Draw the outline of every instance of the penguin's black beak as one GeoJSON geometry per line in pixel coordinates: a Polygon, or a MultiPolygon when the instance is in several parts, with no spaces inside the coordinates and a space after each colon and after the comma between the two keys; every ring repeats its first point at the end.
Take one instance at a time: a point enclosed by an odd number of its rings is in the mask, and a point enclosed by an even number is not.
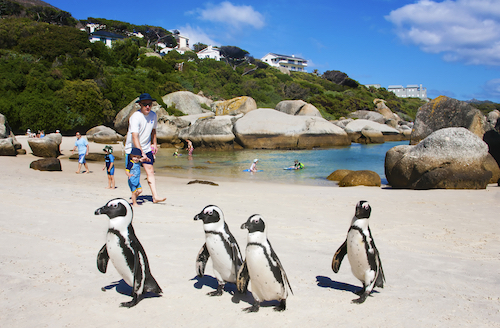
{"type": "Polygon", "coordinates": [[[241,225],[241,229],[248,229],[248,224],[247,223],[249,222],[246,222],[241,225]]]}
{"type": "Polygon", "coordinates": [[[97,215],[105,214],[107,213],[106,208],[107,210],[107,206],[103,206],[103,207],[96,209],[94,214],[97,215]]]}
{"type": "Polygon", "coordinates": [[[194,220],[201,220],[203,219],[199,216],[203,213],[198,213],[200,214],[195,215],[194,220]]]}

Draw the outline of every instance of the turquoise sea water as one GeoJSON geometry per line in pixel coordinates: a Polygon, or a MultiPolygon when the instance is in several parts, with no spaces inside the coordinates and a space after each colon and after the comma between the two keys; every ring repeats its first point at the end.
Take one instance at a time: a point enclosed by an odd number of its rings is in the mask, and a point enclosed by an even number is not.
{"type": "Polygon", "coordinates": [[[338,169],[363,170],[371,170],[379,174],[383,184],[387,182],[385,178],[384,169],[385,154],[389,149],[398,145],[407,145],[408,141],[402,142],[388,142],[383,144],[365,145],[354,143],[350,146],[327,149],[305,150],[248,150],[226,151],[212,151],[195,149],[192,157],[188,156],[185,150],[178,152],[183,155],[179,157],[172,156],[174,149],[160,149],[156,157],[155,168],[156,174],[193,179],[209,180],[214,182],[230,179],[257,181],[264,181],[289,184],[324,185],[336,185],[336,183],[325,179],[329,174],[338,169]],[[296,158],[305,165],[305,169],[299,170],[284,170],[283,168],[293,165],[296,158]],[[242,170],[248,169],[255,158],[259,159],[257,168],[263,172],[254,173],[244,172],[242,170]]]}

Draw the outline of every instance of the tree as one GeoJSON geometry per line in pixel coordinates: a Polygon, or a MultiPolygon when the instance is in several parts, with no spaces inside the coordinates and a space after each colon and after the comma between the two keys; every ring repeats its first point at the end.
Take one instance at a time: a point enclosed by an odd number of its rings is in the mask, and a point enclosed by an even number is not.
{"type": "Polygon", "coordinates": [[[194,52],[198,52],[208,47],[209,46],[200,42],[199,42],[195,44],[194,43],[193,48],[194,52]]]}
{"type": "Polygon", "coordinates": [[[245,63],[247,63],[248,59],[248,55],[249,53],[247,51],[235,46],[222,46],[220,49],[220,53],[222,57],[226,63],[227,64],[235,70],[239,66],[245,63]]]}

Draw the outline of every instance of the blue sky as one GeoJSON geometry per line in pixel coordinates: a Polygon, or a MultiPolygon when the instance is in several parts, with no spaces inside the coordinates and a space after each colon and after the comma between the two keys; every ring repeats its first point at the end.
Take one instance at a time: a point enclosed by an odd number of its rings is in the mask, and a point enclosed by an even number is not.
{"type": "Polygon", "coordinates": [[[127,0],[45,0],[50,4],[69,12],[77,19],[92,17],[124,21],[138,25],[149,24],[171,30],[176,29],[190,39],[190,45],[199,42],[216,45],[233,45],[248,51],[254,58],[261,58],[269,52],[306,58],[309,62],[307,70],[311,72],[315,69],[322,73],[328,70],[339,70],[363,84],[380,84],[386,88],[391,85],[423,84],[430,98],[444,95],[461,100],[475,99],[488,100],[500,103],[500,0],[452,0],[442,1],[366,0],[362,1],[328,0],[298,1],[294,0],[250,1],[163,1],[151,0],[142,2],[127,0]]]}

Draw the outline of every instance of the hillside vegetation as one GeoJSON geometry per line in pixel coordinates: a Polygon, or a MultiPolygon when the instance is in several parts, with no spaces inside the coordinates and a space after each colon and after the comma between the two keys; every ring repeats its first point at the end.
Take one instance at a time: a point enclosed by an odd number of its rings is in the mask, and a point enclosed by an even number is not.
{"type": "MultiPolygon", "coordinates": [[[[301,99],[316,106],[326,119],[336,119],[347,116],[352,111],[363,109],[374,110],[374,98],[386,99],[389,108],[411,121],[424,101],[415,98],[403,99],[384,89],[367,88],[352,80],[339,85],[329,77],[332,70],[320,76],[309,73],[293,73],[289,76],[257,60],[251,60],[235,68],[226,63],[207,59],[200,60],[193,51],[182,55],[174,51],[161,58],[145,56],[156,44],[149,39],[128,38],[118,42],[110,49],[100,42],[89,43],[87,33],[70,25],[40,22],[28,17],[10,17],[0,19],[0,112],[6,116],[12,129],[18,133],[27,129],[52,131],[58,129],[64,132],[87,129],[100,124],[111,126],[115,115],[141,93],[148,92],[173,115],[183,115],[174,108],[166,108],[160,97],[175,91],[186,90],[196,93],[201,92],[214,100],[228,99],[239,96],[250,96],[256,100],[258,107],[274,108],[278,102],[288,99],[301,99]],[[182,71],[175,68],[178,63],[182,63],[182,71]]],[[[162,32],[164,37],[171,33],[145,26],[144,31],[162,32]]],[[[135,26],[113,21],[115,26],[135,26]]]]}

